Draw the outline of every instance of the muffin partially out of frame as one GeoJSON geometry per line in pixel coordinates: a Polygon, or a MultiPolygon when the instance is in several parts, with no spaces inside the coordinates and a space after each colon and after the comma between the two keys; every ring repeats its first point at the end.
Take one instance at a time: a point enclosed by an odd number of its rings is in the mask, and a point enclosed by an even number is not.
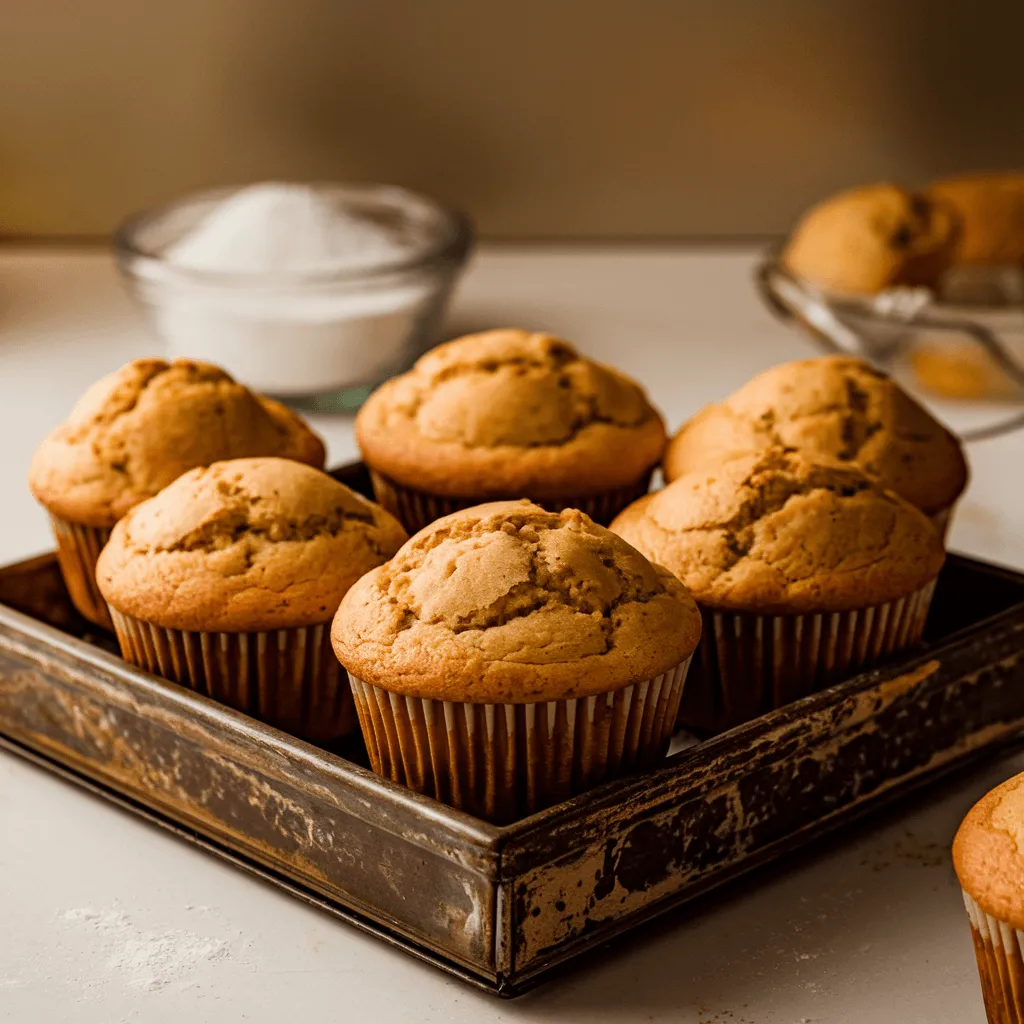
{"type": "Polygon", "coordinates": [[[938,531],[921,512],[850,465],[812,462],[798,453],[780,449],[726,459],[718,468],[692,472],[626,509],[610,527],[648,557],[675,573],[691,592],[705,616],[705,628],[694,673],[683,700],[681,718],[688,726],[717,732],[745,722],[919,642],[944,554],[938,531]]]}
{"type": "Polygon", "coordinates": [[[547,335],[519,330],[497,330],[458,339],[426,353],[410,372],[383,385],[362,408],[356,420],[357,439],[373,478],[376,498],[413,532],[442,516],[487,500],[528,498],[553,511],[573,507],[604,523],[646,490],[666,443],[664,423],[638,384],[615,371],[581,357],[569,343],[547,335]]]}
{"type": "Polygon", "coordinates": [[[654,765],[667,751],[688,666],[700,634],[700,617],[681,582],[575,509],[554,513],[524,501],[486,504],[442,518],[409,540],[391,561],[367,574],[349,590],[335,618],[332,634],[336,655],[348,671],[373,770],[461,809],[498,823],[514,820],[624,772],[654,765]]]}
{"type": "Polygon", "coordinates": [[[79,400],[65,423],[54,430],[38,448],[30,466],[29,486],[37,500],[49,511],[58,547],[59,563],[73,604],[82,615],[94,623],[111,628],[107,610],[95,582],[95,562],[115,523],[132,507],[160,491],[187,470],[223,459],[254,456],[281,456],[322,468],[325,454],[322,443],[300,418],[278,403],[255,394],[214,365],[186,360],[138,359],[96,383],[79,400]]]}
{"type": "Polygon", "coordinates": [[[394,554],[407,536],[391,515],[318,470],[290,460],[267,458],[224,461],[188,472],[119,521],[98,561],[97,578],[102,597],[107,600],[124,659],[297,735],[320,742],[333,740],[355,727],[349,687],[331,651],[328,626],[345,592],[359,577],[394,554]]]}
{"type": "Polygon", "coordinates": [[[953,859],[970,925],[988,1021],[1012,1024],[1024,1023],[1024,773],[1006,781],[985,795],[968,813],[957,832],[953,846],[953,859]]]}

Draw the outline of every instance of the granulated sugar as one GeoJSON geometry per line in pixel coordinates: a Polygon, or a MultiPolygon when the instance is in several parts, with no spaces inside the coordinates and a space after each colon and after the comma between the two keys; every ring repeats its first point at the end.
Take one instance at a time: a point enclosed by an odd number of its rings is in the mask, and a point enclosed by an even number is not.
{"type": "Polygon", "coordinates": [[[181,929],[170,929],[158,933],[137,928],[125,914],[116,910],[100,910],[84,907],[71,909],[60,915],[60,920],[87,930],[103,957],[106,971],[119,976],[131,987],[149,991],[158,990],[174,982],[188,983],[188,976],[203,964],[230,958],[231,952],[228,942],[223,939],[205,936],[181,929]]]}

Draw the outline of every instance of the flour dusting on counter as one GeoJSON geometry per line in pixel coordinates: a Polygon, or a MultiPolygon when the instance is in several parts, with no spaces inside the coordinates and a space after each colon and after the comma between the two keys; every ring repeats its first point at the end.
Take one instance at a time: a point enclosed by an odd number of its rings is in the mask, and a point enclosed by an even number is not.
{"type": "Polygon", "coordinates": [[[130,987],[147,991],[159,990],[175,982],[183,983],[177,987],[189,987],[189,973],[205,963],[232,958],[229,943],[224,939],[204,936],[177,928],[160,932],[146,931],[135,926],[127,915],[117,910],[101,910],[83,907],[70,909],[58,916],[61,921],[87,930],[97,949],[105,958],[104,966],[107,971],[121,977],[130,987]]]}

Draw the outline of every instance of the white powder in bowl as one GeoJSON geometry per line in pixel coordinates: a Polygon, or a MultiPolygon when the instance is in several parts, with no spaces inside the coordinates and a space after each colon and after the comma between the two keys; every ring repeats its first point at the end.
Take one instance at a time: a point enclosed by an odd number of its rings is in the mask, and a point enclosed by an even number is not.
{"type": "Polygon", "coordinates": [[[402,261],[423,246],[423,240],[402,235],[393,225],[382,224],[351,213],[311,186],[268,183],[245,187],[218,204],[183,236],[167,248],[163,256],[170,265],[184,269],[225,273],[314,273],[332,270],[347,270],[402,261]]]}
{"type": "MultiPolygon", "coordinates": [[[[284,397],[317,396],[371,384],[411,362],[448,279],[434,268],[387,271],[388,266],[413,262],[428,251],[437,236],[440,213],[433,204],[397,190],[267,183],[247,187],[197,207],[186,204],[166,215],[168,224],[187,223],[161,250],[161,258],[129,263],[128,270],[151,313],[171,357],[186,356],[215,362],[255,389],[284,397]]],[[[168,225],[155,224],[150,229],[158,236],[168,225]]]]}

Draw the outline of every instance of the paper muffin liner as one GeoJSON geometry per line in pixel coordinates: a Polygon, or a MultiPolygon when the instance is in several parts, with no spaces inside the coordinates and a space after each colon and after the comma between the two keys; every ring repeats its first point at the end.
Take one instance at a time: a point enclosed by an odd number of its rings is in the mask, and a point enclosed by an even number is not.
{"type": "Polygon", "coordinates": [[[895,601],[846,612],[793,615],[760,615],[701,608],[704,629],[695,657],[694,673],[681,704],[680,723],[701,731],[720,732],[743,723],[850,676],[920,642],[935,587],[934,580],[920,590],[895,601]]]}
{"type": "Polygon", "coordinates": [[[492,704],[445,701],[407,697],[349,676],[362,731],[374,772],[496,824],[514,821],[617,776],[654,765],[667,754],[689,665],[689,658],[668,673],[615,691],[580,698],[527,704],[492,704]]]}
{"type": "Polygon", "coordinates": [[[1024,1024],[1024,934],[1006,923],[985,913],[968,892],[963,891],[963,898],[970,924],[987,1017],[990,1024],[1024,1024]]]}
{"type": "Polygon", "coordinates": [[[110,609],[113,625],[125,660],[299,737],[324,744],[353,732],[356,727],[355,711],[346,675],[334,656],[330,641],[330,624],[251,633],[196,632],[165,629],[110,609]]]}
{"type": "MultiPolygon", "coordinates": [[[[477,497],[455,498],[440,496],[404,486],[379,473],[370,471],[376,501],[397,518],[410,534],[414,534],[441,517],[482,503],[503,499],[492,497],[477,497]]],[[[579,509],[597,523],[607,526],[623,509],[648,492],[652,473],[648,472],[643,478],[628,486],[584,496],[579,495],[554,498],[535,498],[528,494],[507,495],[508,501],[528,497],[547,510],[557,512],[567,508],[579,509]]]]}
{"type": "Polygon", "coordinates": [[[50,518],[57,545],[57,557],[64,581],[73,605],[82,616],[109,631],[113,628],[106,603],[99,590],[96,581],[96,564],[101,551],[109,539],[111,529],[79,525],[51,514],[50,518]]]}

